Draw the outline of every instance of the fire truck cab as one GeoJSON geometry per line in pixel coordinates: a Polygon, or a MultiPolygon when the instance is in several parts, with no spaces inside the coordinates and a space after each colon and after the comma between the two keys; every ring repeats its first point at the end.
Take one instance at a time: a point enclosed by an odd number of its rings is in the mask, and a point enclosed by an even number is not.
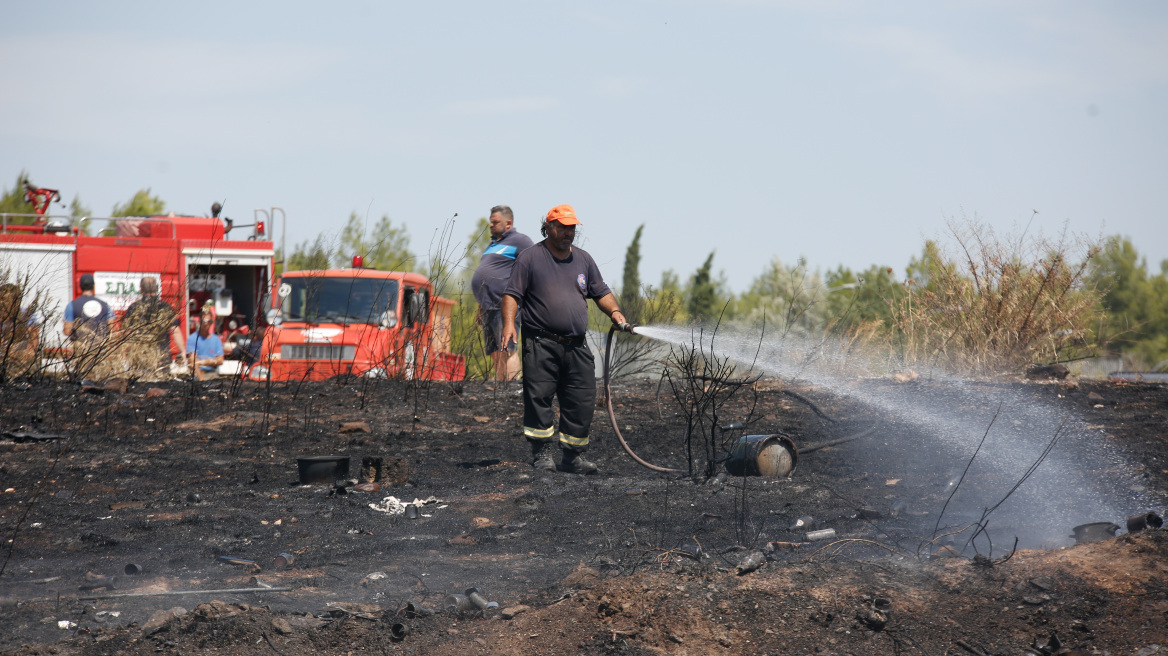
{"type": "Polygon", "coordinates": [[[465,375],[465,359],[450,352],[451,315],[454,302],[434,295],[430,281],[422,274],[355,268],[347,269],[291,271],[280,276],[267,320],[269,325],[258,364],[249,371],[252,380],[322,380],[340,375],[435,380],[462,380],[465,375]]]}

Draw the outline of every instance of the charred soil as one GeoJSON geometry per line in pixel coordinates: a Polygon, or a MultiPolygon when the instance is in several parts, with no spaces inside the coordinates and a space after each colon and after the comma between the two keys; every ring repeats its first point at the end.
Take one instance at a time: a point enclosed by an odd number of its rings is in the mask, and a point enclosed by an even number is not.
{"type": "MultiPolygon", "coordinates": [[[[622,431],[643,458],[684,471],[666,475],[641,468],[622,451],[602,409],[597,410],[588,457],[601,467],[593,477],[531,469],[518,383],[420,383],[347,379],[315,384],[164,383],[86,388],[52,382],[5,387],[0,405],[0,560],[0,654],[524,654],[1138,654],[1168,653],[1168,533],[1156,528],[1077,545],[1070,538],[1035,549],[980,543],[935,530],[952,469],[913,455],[924,439],[894,417],[825,390],[764,379],[722,412],[727,422],[755,417],[739,434],[785,433],[802,447],[860,433],[866,436],[803,454],[791,478],[692,477],[687,470],[683,422],[655,380],[621,383],[611,399],[622,431]],[[300,485],[297,456],[347,455],[352,482],[300,485]],[[498,607],[448,612],[447,597],[472,588],[498,607]],[[381,458],[381,481],[363,486],[362,464],[365,458],[381,458]],[[813,528],[835,530],[829,539],[808,541],[813,528]],[[390,497],[416,505],[405,514],[390,497]]],[[[1084,381],[1041,384],[1004,379],[985,383],[1051,406],[1089,425],[1125,470],[1123,485],[1154,501],[1125,513],[1163,512],[1168,480],[1168,385],[1084,381]]],[[[1103,482],[1116,473],[1103,469],[1078,473],[1103,482]]],[[[1090,518],[1123,526],[1124,515],[1090,518]]]]}

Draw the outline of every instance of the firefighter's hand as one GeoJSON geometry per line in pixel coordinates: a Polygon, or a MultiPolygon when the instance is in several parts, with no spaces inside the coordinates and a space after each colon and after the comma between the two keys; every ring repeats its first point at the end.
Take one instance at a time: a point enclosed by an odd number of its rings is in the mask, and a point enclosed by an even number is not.
{"type": "Polygon", "coordinates": [[[609,316],[614,324],[622,327],[628,323],[624,315],[620,310],[616,310],[609,316]]]}
{"type": "Polygon", "coordinates": [[[512,343],[517,343],[517,336],[513,322],[503,322],[505,323],[500,336],[499,350],[507,350],[512,343]]]}

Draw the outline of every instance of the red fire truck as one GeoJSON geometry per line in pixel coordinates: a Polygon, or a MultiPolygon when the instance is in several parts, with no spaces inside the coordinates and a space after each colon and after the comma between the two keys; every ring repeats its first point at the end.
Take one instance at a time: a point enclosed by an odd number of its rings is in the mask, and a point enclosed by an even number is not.
{"type": "Polygon", "coordinates": [[[212,217],[168,216],[78,219],[44,214],[0,215],[0,269],[9,279],[27,283],[26,298],[38,297],[42,314],[53,321],[42,329],[42,345],[49,350],[69,348],[60,328],[65,305],[80,294],[79,281],[83,274],[93,274],[96,295],[120,313],[139,297],[139,282],[145,275],[158,279],[162,298],[173,305],[181,318],[184,335],[195,329],[201,308],[210,302],[222,325],[234,320],[241,327],[263,321],[273,272],[274,246],[266,239],[264,222],[233,228],[231,219],[221,219],[215,211],[212,217]],[[246,226],[251,228],[250,234],[239,235],[246,226]]]}
{"type": "Polygon", "coordinates": [[[423,274],[363,269],[357,256],[351,269],[288,271],[277,282],[273,308],[267,314],[268,329],[258,364],[249,371],[252,380],[261,380],[270,375],[273,380],[320,380],[339,375],[436,380],[462,380],[465,375],[465,359],[450,352],[452,310],[456,302],[434,295],[430,281],[423,274]]]}

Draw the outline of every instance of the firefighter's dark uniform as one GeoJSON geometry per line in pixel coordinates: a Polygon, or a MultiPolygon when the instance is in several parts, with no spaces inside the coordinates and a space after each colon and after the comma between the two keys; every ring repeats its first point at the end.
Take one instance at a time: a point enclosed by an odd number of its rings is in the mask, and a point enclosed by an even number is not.
{"type": "Polygon", "coordinates": [[[587,299],[598,300],[611,293],[591,256],[574,245],[567,259],[556,259],[542,242],[520,253],[517,258],[505,293],[518,301],[523,334],[523,370],[524,436],[532,442],[551,442],[557,439],[564,449],[582,453],[588,446],[590,426],[595,406],[596,388],[594,357],[585,341],[588,315],[587,299]],[[558,437],[552,398],[558,396],[560,409],[558,437]]]}

